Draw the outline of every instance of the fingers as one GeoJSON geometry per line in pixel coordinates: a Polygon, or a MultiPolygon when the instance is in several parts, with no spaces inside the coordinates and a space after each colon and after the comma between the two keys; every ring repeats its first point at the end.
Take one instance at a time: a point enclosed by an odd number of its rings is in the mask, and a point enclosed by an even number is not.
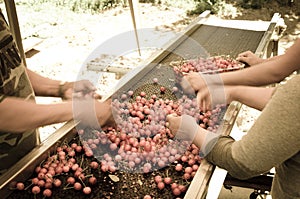
{"type": "Polygon", "coordinates": [[[84,89],[91,91],[95,91],[96,89],[92,83],[88,80],[81,80],[80,83],[81,83],[81,87],[84,89]]]}
{"type": "Polygon", "coordinates": [[[177,133],[181,122],[181,119],[177,114],[173,113],[174,114],[167,115],[166,120],[166,127],[170,129],[170,130],[174,137],[175,136],[176,136],[177,133]]]}
{"type": "Polygon", "coordinates": [[[184,76],[181,81],[181,86],[184,92],[184,93],[191,94],[195,94],[195,91],[191,85],[191,82],[190,84],[188,76],[184,76]]]}
{"type": "Polygon", "coordinates": [[[246,51],[241,53],[240,53],[236,59],[236,60],[241,61],[246,61],[248,59],[250,59],[248,58],[253,56],[253,53],[250,51],[246,51]]]}
{"type": "Polygon", "coordinates": [[[169,124],[169,128],[174,137],[180,140],[188,141],[192,142],[193,141],[198,128],[198,124],[196,122],[195,118],[191,117],[193,116],[187,115],[185,114],[181,116],[177,116],[176,114],[172,114],[167,116],[167,121],[169,124]]]}
{"type": "Polygon", "coordinates": [[[208,89],[204,89],[201,91],[197,92],[196,99],[197,105],[199,109],[203,112],[205,112],[209,110],[211,110],[212,102],[212,98],[208,89]]]}
{"type": "Polygon", "coordinates": [[[174,113],[167,115],[166,120],[168,122],[169,122],[175,118],[176,117],[177,117],[179,116],[175,113],[174,113]]]}
{"type": "Polygon", "coordinates": [[[186,115],[186,114],[176,118],[178,118],[178,121],[176,121],[180,124],[179,127],[176,132],[175,138],[183,140],[192,142],[193,141],[199,126],[198,125],[196,122],[195,118],[189,115],[186,115]]]}
{"type": "Polygon", "coordinates": [[[245,51],[247,52],[240,53],[236,59],[236,60],[244,63],[251,66],[252,65],[258,64],[259,63],[263,61],[263,60],[256,55],[250,51],[245,51]]]}
{"type": "Polygon", "coordinates": [[[249,57],[241,56],[242,57],[237,57],[236,60],[243,63],[248,63],[249,61],[249,57]]]}
{"type": "Polygon", "coordinates": [[[175,113],[167,115],[166,120],[166,127],[170,127],[170,123],[172,123],[172,121],[176,118],[174,117],[178,117],[179,116],[175,113]]]}
{"type": "Polygon", "coordinates": [[[203,87],[205,86],[205,84],[199,74],[200,73],[192,72],[184,76],[181,81],[181,85],[185,93],[192,94],[194,94],[203,87]]]}
{"type": "Polygon", "coordinates": [[[96,89],[96,88],[90,81],[86,80],[85,79],[84,84],[85,88],[90,91],[95,91],[96,89]]]}
{"type": "Polygon", "coordinates": [[[254,54],[250,51],[246,51],[241,53],[237,56],[239,57],[237,58],[248,57],[254,54]]]}
{"type": "Polygon", "coordinates": [[[87,93],[91,91],[95,91],[96,89],[94,85],[88,80],[81,80],[74,82],[74,87],[73,85],[74,92],[87,92],[87,93]]]}
{"type": "Polygon", "coordinates": [[[117,114],[113,114],[117,111],[116,110],[111,104],[112,101],[110,97],[109,99],[108,99],[104,101],[95,100],[96,102],[96,112],[100,126],[102,127],[100,128],[111,127],[115,128],[117,127],[118,119],[119,119],[117,114]]]}
{"type": "Polygon", "coordinates": [[[71,91],[70,98],[72,97],[82,99],[87,98],[102,99],[102,96],[94,91],[96,91],[96,89],[92,83],[88,80],[81,80],[79,81],[73,82],[68,89],[69,90],[71,91]]]}

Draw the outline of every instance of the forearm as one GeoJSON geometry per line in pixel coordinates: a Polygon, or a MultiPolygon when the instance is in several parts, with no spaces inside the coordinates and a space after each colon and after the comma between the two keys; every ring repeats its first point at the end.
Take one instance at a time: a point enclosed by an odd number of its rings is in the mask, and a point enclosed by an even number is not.
{"type": "Polygon", "coordinates": [[[250,107],[254,108],[258,110],[262,110],[264,108],[271,98],[275,88],[252,87],[249,86],[233,86],[230,88],[230,101],[238,101],[250,107]]]}
{"type": "Polygon", "coordinates": [[[270,59],[261,63],[245,69],[237,71],[225,73],[220,74],[225,85],[239,85],[258,86],[262,86],[280,82],[281,81],[292,73],[300,67],[299,61],[294,59],[293,55],[291,53],[279,56],[275,58],[270,59]]]}
{"type": "Polygon", "coordinates": [[[263,62],[273,61],[276,60],[282,56],[283,55],[276,55],[278,56],[274,56],[264,59],[263,58],[263,62]]]}
{"type": "Polygon", "coordinates": [[[33,88],[36,95],[39,96],[45,96],[60,97],[59,94],[59,87],[60,81],[50,79],[42,76],[28,69],[27,68],[27,73],[31,82],[33,88]]]}
{"type": "Polygon", "coordinates": [[[72,102],[45,105],[37,104],[31,101],[23,101],[25,100],[10,97],[6,97],[0,104],[0,113],[1,111],[0,120],[0,131],[19,132],[23,132],[27,130],[36,128],[42,126],[57,123],[64,122],[72,119],[73,116],[72,111],[72,102]]]}
{"type": "Polygon", "coordinates": [[[200,150],[204,144],[205,139],[207,135],[209,132],[206,130],[202,128],[198,127],[197,133],[195,135],[193,142],[200,150]]]}

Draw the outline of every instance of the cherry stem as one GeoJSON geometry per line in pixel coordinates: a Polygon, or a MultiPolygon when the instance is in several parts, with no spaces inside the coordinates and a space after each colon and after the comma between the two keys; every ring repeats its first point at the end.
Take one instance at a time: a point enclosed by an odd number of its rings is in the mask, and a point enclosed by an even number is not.
{"type": "Polygon", "coordinates": [[[86,186],[82,179],[81,178],[80,176],[79,179],[82,183],[84,186],[85,188],[86,186]]]}
{"type": "Polygon", "coordinates": [[[33,184],[32,182],[31,184],[24,188],[24,190],[26,190],[32,186],[33,184]]]}
{"type": "Polygon", "coordinates": [[[84,155],[82,155],[81,162],[80,161],[80,166],[81,168],[84,160],[84,155]]]}

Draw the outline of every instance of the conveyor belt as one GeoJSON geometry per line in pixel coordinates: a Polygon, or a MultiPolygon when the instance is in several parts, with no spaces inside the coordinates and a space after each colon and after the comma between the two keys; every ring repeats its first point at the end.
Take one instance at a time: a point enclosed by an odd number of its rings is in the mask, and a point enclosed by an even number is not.
{"type": "Polygon", "coordinates": [[[220,27],[207,25],[203,25],[190,37],[192,38],[200,43],[210,54],[212,56],[221,55],[219,54],[229,55],[234,58],[241,52],[248,50],[255,51],[265,32],[266,31],[254,31],[238,29],[220,27]]]}
{"type": "Polygon", "coordinates": [[[173,51],[167,58],[162,61],[162,63],[167,63],[178,59],[178,55],[184,55],[184,59],[192,59],[198,56],[209,56],[228,55],[234,58],[240,53],[244,51],[249,50],[255,52],[257,47],[265,33],[265,31],[254,31],[214,26],[209,25],[197,24],[197,30],[190,35],[188,42],[184,42],[173,51]],[[203,52],[200,47],[201,47],[208,52],[203,52]],[[198,45],[194,44],[195,41],[198,45]]]}
{"type": "Polygon", "coordinates": [[[172,87],[174,83],[169,81],[175,78],[172,68],[168,67],[171,62],[176,61],[196,58],[200,56],[206,57],[210,56],[227,55],[234,58],[241,52],[248,50],[255,52],[261,41],[266,31],[255,31],[220,27],[208,25],[198,24],[193,27],[194,31],[190,34],[181,36],[186,39],[172,50],[166,49],[161,55],[168,54],[157,62],[156,60],[146,67],[136,75],[132,75],[131,79],[120,89],[121,93],[129,89],[134,90],[147,83],[152,83],[152,79],[155,77],[161,81],[162,85],[172,87]]]}

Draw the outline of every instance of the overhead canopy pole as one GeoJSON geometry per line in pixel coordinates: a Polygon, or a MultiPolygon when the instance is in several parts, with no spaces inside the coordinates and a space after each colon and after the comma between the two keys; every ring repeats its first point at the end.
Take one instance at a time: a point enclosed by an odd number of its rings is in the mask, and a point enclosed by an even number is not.
{"type": "Polygon", "coordinates": [[[20,55],[22,59],[25,66],[26,66],[26,60],[24,51],[22,43],[22,39],[20,31],[18,19],[14,0],[4,0],[6,8],[6,10],[8,18],[9,26],[15,40],[20,53],[20,55]]]}
{"type": "MultiPolygon", "coordinates": [[[[138,51],[138,52],[141,57],[141,54],[139,40],[137,29],[136,24],[134,9],[133,2],[132,0],[128,0],[131,14],[133,24],[134,28],[136,43],[137,43],[138,51]]],[[[139,2],[137,1],[136,1],[137,3],[139,2]]]]}

